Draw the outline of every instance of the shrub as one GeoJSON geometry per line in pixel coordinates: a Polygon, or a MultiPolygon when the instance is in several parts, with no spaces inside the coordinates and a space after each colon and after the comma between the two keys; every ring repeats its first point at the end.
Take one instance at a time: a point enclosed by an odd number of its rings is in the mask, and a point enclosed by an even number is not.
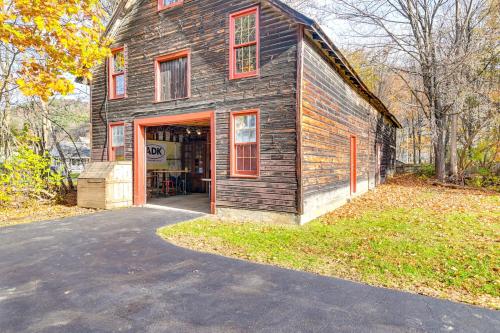
{"type": "Polygon", "coordinates": [[[61,184],[62,178],[60,174],[50,171],[51,160],[47,153],[41,155],[36,153],[32,148],[39,139],[29,134],[26,127],[21,133],[16,134],[16,139],[18,143],[17,149],[13,155],[0,166],[0,205],[4,206],[11,204],[22,205],[33,199],[40,200],[54,199],[61,184]]]}
{"type": "Polygon", "coordinates": [[[417,171],[417,175],[423,178],[430,178],[434,176],[435,176],[435,166],[432,164],[424,164],[422,165],[421,165],[419,170],[417,171]]]}
{"type": "Polygon", "coordinates": [[[466,184],[470,186],[486,188],[487,189],[498,191],[500,192],[500,177],[497,176],[493,174],[490,173],[485,175],[481,174],[478,174],[470,176],[470,178],[466,180],[466,184]]]}

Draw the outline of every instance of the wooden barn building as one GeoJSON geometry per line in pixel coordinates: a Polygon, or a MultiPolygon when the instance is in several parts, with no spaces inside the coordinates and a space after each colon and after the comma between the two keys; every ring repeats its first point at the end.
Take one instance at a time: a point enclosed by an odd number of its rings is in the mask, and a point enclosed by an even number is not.
{"type": "Polygon", "coordinates": [[[384,181],[394,168],[398,122],[379,99],[371,93],[333,43],[315,22],[277,0],[123,0],[111,20],[106,34],[113,39],[112,55],[107,63],[96,69],[92,85],[92,161],[131,161],[133,166],[133,205],[160,205],[183,209],[197,209],[232,218],[295,223],[305,223],[341,205],[353,196],[363,193],[384,181]]]}

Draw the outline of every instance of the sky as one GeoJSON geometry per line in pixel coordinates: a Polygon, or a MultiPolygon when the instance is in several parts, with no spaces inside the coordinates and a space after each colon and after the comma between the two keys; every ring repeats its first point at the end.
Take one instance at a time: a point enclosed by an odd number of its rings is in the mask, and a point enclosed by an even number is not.
{"type": "MultiPolygon", "coordinates": [[[[303,6],[301,1],[298,1],[299,5],[294,7],[305,15],[317,21],[323,29],[336,45],[337,47],[342,48],[347,48],[351,45],[353,45],[355,41],[349,36],[352,28],[348,22],[344,20],[336,19],[333,15],[327,16],[315,9],[310,6],[304,7],[303,6]]],[[[328,4],[331,0],[312,0],[313,3],[320,5],[324,4],[328,4]]]]}

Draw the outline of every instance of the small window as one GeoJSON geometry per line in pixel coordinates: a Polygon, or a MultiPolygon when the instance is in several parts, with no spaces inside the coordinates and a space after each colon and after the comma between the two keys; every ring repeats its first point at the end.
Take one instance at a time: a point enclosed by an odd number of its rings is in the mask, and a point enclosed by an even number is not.
{"type": "Polygon", "coordinates": [[[161,102],[187,98],[190,96],[190,58],[189,51],[183,51],[175,54],[159,57],[155,60],[155,83],[155,98],[156,102],[161,102]]]}
{"type": "Polygon", "coordinates": [[[109,161],[125,161],[125,140],[124,142],[125,136],[125,127],[123,123],[110,124],[110,138],[109,161]]]}
{"type": "Polygon", "coordinates": [[[255,110],[250,111],[236,112],[231,113],[231,176],[256,177],[259,175],[260,164],[259,157],[260,153],[259,140],[259,112],[255,110]]]}
{"type": "Polygon", "coordinates": [[[109,79],[110,99],[116,99],[125,97],[126,93],[126,87],[125,52],[123,47],[112,51],[112,55],[109,62],[109,79]]]}
{"type": "Polygon", "coordinates": [[[173,7],[178,6],[183,4],[183,0],[158,0],[158,9],[159,11],[168,9],[173,7]]]}
{"type": "Polygon", "coordinates": [[[230,15],[230,79],[234,79],[248,77],[257,76],[259,71],[259,10],[257,6],[249,9],[230,15]]]}

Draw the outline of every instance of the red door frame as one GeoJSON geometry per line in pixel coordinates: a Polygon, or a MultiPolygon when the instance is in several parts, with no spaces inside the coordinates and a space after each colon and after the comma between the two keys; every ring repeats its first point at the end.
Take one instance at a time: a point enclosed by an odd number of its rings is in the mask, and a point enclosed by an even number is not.
{"type": "Polygon", "coordinates": [[[357,139],[355,135],[351,135],[350,140],[350,185],[351,195],[357,191],[357,139]]]}
{"type": "Polygon", "coordinates": [[[210,196],[211,200],[210,206],[212,215],[216,213],[216,142],[215,140],[216,136],[215,115],[214,111],[207,111],[203,112],[175,115],[161,116],[148,118],[134,119],[134,205],[142,205],[146,203],[145,176],[146,176],[145,155],[145,141],[146,127],[152,126],[173,125],[180,125],[188,121],[192,121],[209,120],[210,124],[211,142],[211,183],[212,183],[210,196]]]}

